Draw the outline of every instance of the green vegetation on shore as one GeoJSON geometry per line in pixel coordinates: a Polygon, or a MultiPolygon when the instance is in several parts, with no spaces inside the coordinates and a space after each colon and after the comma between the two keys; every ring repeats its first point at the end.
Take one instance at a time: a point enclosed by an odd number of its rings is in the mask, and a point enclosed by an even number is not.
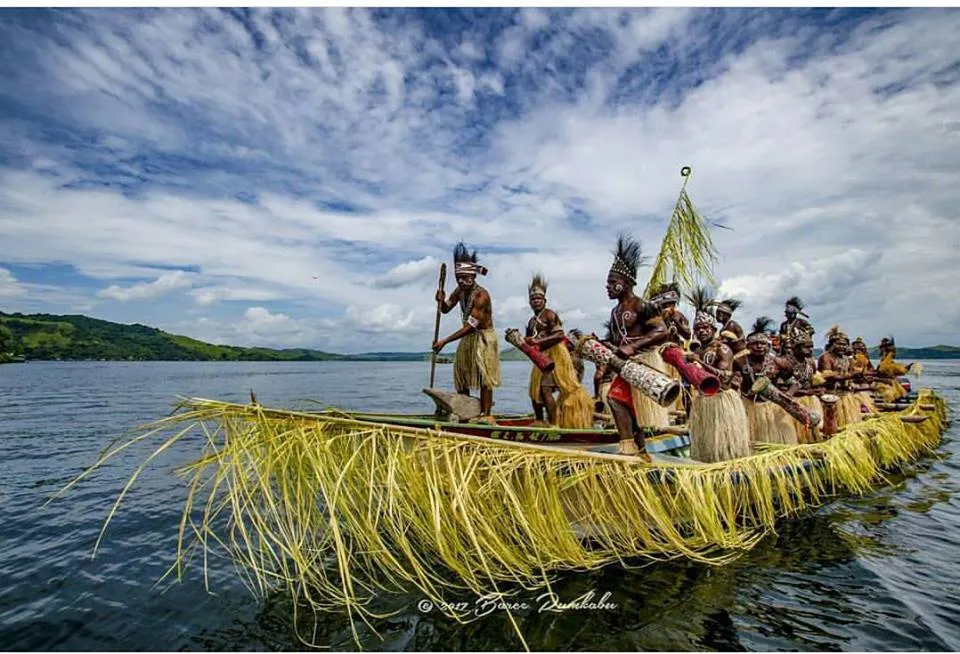
{"type": "MultiPolygon", "coordinates": [[[[75,360],[264,361],[429,361],[430,352],[408,353],[382,352],[353,355],[338,354],[309,349],[278,349],[216,345],[139,324],[125,325],[79,315],[11,314],[0,312],[0,363],[21,357],[27,360],[75,360]]],[[[502,353],[503,360],[522,359],[523,355],[512,348],[502,353]]],[[[444,352],[440,357],[449,360],[452,354],[444,352]]]]}
{"type": "MultiPolygon", "coordinates": [[[[76,315],[0,313],[0,363],[12,360],[93,360],[186,361],[429,361],[430,352],[381,352],[347,355],[308,349],[279,349],[217,345],[170,333],[140,324],[127,325],[76,315]]],[[[898,348],[898,359],[907,360],[915,359],[960,358],[960,347],[938,345],[924,348],[898,348]]],[[[514,348],[502,345],[501,361],[525,360],[525,356],[514,348]]],[[[452,349],[440,355],[441,363],[449,362],[452,358],[452,349]]],[[[877,359],[876,348],[870,350],[871,357],[877,359]]]]}

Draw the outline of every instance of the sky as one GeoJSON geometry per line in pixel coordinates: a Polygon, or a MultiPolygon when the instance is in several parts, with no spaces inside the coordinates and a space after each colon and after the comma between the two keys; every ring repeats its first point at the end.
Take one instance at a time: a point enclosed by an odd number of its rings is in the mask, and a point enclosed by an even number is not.
{"type": "MultiPolygon", "coordinates": [[[[618,231],[629,231],[655,256],[681,187],[680,167],[694,169],[686,190],[704,217],[729,229],[713,228],[719,296],[743,299],[737,318],[747,326],[761,313],[782,321],[784,299],[796,294],[806,302],[820,344],[833,323],[873,344],[891,333],[900,345],[960,344],[960,308],[955,279],[960,261],[960,12],[953,9],[458,9],[0,10],[0,311],[79,313],[123,323],[141,323],[219,344],[314,348],[337,352],[426,351],[432,342],[438,267],[462,239],[491,271],[479,280],[493,295],[496,329],[522,328],[530,315],[526,285],[538,270],[549,280],[548,301],[568,327],[599,332],[612,307],[603,289],[618,231]]],[[[460,327],[456,310],[441,323],[441,337],[460,327]]]]}

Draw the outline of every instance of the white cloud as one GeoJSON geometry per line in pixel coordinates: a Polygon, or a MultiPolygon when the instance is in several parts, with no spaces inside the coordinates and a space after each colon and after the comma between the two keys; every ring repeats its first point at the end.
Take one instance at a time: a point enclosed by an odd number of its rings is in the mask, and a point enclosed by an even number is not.
{"type": "MultiPolygon", "coordinates": [[[[848,18],[844,26],[805,23],[789,13],[649,10],[523,11],[499,27],[480,21],[444,44],[419,21],[351,9],[287,12],[253,11],[244,24],[218,11],[105,12],[57,25],[57,40],[13,22],[0,27],[0,37],[18,44],[25,57],[0,91],[42,112],[57,106],[58,120],[78,133],[101,132],[94,144],[44,141],[42,124],[3,122],[13,166],[0,173],[0,263],[17,264],[65,263],[108,286],[103,297],[128,299],[173,290],[153,282],[126,286],[121,278],[145,278],[170,265],[196,270],[183,303],[211,320],[196,329],[219,330],[223,338],[269,338],[262,320],[277,316],[275,341],[371,350],[370,334],[394,349],[423,349],[432,332],[436,267],[460,238],[476,248],[492,273],[479,281],[493,293],[498,331],[527,321],[526,284],[537,269],[551,279],[550,300],[569,325],[597,331],[610,309],[602,285],[617,231],[628,228],[653,255],[676,199],[681,165],[695,168],[688,190],[704,215],[733,229],[715,231],[722,291],[741,293],[748,314],[781,315],[783,298],[796,293],[808,301],[821,333],[835,321],[871,340],[892,331],[904,345],[956,341],[960,319],[954,279],[960,247],[960,194],[953,178],[960,163],[960,90],[954,52],[960,15],[942,11],[907,11],[848,18]],[[270,304],[269,315],[232,321],[228,300],[270,304]]],[[[443,334],[457,327],[457,312],[444,317],[443,334]]]]}
{"type": "Polygon", "coordinates": [[[0,298],[15,298],[27,296],[27,288],[19,282],[10,271],[4,268],[0,268],[0,298]]]}
{"type": "Polygon", "coordinates": [[[404,332],[409,330],[413,323],[417,311],[413,309],[405,310],[396,304],[384,303],[368,309],[352,305],[347,308],[344,314],[348,325],[361,332],[404,332]]]}
{"type": "Polygon", "coordinates": [[[400,264],[391,269],[385,274],[375,279],[371,284],[385,288],[395,288],[423,280],[430,279],[438,274],[440,262],[434,256],[428,256],[421,259],[400,264]]]}
{"type": "Polygon", "coordinates": [[[179,289],[190,287],[193,283],[190,274],[178,270],[163,274],[151,282],[140,282],[128,287],[121,287],[117,285],[112,285],[97,292],[98,296],[107,298],[122,302],[137,300],[149,300],[158,298],[179,289]]]}

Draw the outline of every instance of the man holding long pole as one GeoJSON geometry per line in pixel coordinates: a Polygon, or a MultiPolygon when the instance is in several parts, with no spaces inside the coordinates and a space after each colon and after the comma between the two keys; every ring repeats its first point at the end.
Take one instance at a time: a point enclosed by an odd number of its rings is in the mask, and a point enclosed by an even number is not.
{"type": "Polygon", "coordinates": [[[435,353],[439,353],[445,345],[453,341],[459,341],[454,362],[454,386],[458,393],[468,396],[471,388],[479,388],[480,394],[481,420],[492,423],[493,389],[501,385],[498,338],[494,329],[492,300],[488,291],[476,283],[477,274],[485,275],[488,269],[477,263],[477,252],[470,253],[463,243],[458,243],[454,251],[454,270],[457,286],[448,300],[442,288],[437,291],[436,300],[442,313],[446,314],[459,304],[464,325],[445,339],[435,341],[432,348],[435,353]]]}

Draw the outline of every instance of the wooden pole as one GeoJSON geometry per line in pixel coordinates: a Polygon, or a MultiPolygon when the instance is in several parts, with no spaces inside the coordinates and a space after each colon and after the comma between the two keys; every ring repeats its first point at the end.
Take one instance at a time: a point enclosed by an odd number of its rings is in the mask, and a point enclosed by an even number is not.
{"type": "MultiPolygon", "coordinates": [[[[438,340],[441,315],[441,306],[438,301],[436,311],[434,335],[431,344],[431,357],[430,388],[434,388],[437,353],[432,348],[432,344],[438,340]]],[[[439,277],[439,283],[438,290],[444,291],[446,271],[446,263],[441,263],[439,277]]]]}

